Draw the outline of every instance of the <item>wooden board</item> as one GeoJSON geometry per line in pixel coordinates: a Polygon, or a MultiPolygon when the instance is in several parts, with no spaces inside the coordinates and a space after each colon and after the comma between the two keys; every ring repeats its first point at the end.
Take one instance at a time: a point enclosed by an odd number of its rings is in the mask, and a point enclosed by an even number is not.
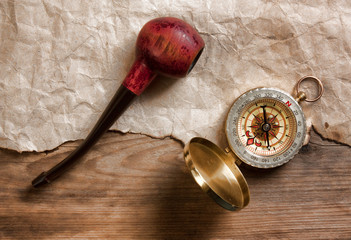
{"type": "Polygon", "coordinates": [[[219,207],[201,191],[187,171],[183,160],[181,143],[171,139],[158,140],[146,136],[108,132],[98,143],[72,170],[55,182],[41,189],[33,190],[30,186],[31,180],[37,175],[60,161],[78,145],[80,141],[68,143],[49,153],[18,153],[0,149],[0,239],[71,239],[75,238],[124,239],[351,239],[351,151],[349,147],[322,140],[313,132],[310,144],[302,149],[294,159],[284,166],[268,172],[260,172],[243,169],[251,190],[251,201],[247,208],[238,212],[229,212],[219,207]]]}

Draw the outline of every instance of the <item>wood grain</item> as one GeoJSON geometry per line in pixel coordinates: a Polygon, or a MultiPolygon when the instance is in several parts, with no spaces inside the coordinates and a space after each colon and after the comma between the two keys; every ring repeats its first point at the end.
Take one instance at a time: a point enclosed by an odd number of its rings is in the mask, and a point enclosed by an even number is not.
{"type": "Polygon", "coordinates": [[[351,239],[351,151],[349,147],[322,140],[313,132],[310,144],[302,149],[294,159],[282,167],[268,172],[261,172],[242,169],[248,181],[251,193],[251,201],[247,208],[239,212],[229,212],[219,207],[201,191],[187,171],[183,160],[181,144],[171,139],[160,140],[138,135],[109,132],[98,143],[72,170],[55,182],[39,190],[33,190],[30,186],[30,181],[42,171],[48,169],[66,156],[78,145],[81,141],[66,143],[50,153],[18,153],[0,149],[0,239],[87,239],[91,238],[108,239],[342,239],[351,239]]]}

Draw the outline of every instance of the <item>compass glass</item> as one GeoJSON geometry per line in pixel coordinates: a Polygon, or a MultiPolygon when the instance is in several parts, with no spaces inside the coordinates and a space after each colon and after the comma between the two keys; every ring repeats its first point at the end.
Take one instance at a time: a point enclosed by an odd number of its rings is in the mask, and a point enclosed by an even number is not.
{"type": "Polygon", "coordinates": [[[252,102],[245,107],[242,112],[237,125],[239,136],[242,144],[245,145],[247,150],[258,155],[265,156],[269,156],[279,154],[287,149],[292,145],[296,132],[296,120],[293,113],[286,104],[276,100],[267,98],[268,99],[262,99],[252,102]]]}
{"type": "Polygon", "coordinates": [[[306,134],[306,127],[304,115],[298,103],[288,94],[283,91],[272,88],[258,88],[249,91],[240,96],[234,103],[229,112],[226,123],[226,133],[229,145],[234,154],[243,162],[251,166],[261,168],[271,168],[279,166],[289,161],[298,152],[302,145],[306,134]]]}

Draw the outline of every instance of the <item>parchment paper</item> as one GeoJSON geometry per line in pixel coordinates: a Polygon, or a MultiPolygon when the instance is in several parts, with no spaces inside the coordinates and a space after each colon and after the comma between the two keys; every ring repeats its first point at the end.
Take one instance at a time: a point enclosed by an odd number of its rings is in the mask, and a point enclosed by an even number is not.
{"type": "Polygon", "coordinates": [[[139,1],[125,0],[73,1],[5,0],[0,3],[0,147],[22,151],[42,151],[52,149],[66,141],[85,138],[123,80],[134,60],[134,45],[138,32],[145,23],[155,17],[168,16],[178,17],[190,23],[199,31],[206,43],[206,47],[198,63],[187,78],[177,80],[161,77],[157,78],[116,123],[112,128],[126,132],[141,133],[156,137],[172,136],[185,142],[195,136],[201,136],[225,145],[224,122],[231,105],[236,98],[245,91],[259,86],[276,87],[291,93],[298,79],[305,75],[315,75],[324,82],[325,94],[319,102],[302,104],[306,117],[310,118],[316,130],[324,137],[351,145],[351,118],[350,114],[351,78],[350,58],[351,54],[351,1],[276,1],[245,1],[219,0],[205,1],[183,0],[175,1],[145,0],[139,1]]]}

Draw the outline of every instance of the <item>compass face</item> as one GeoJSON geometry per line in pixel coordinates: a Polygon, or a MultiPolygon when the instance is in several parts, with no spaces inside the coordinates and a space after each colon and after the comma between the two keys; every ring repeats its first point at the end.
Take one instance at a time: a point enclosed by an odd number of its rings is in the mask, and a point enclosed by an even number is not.
{"type": "Polygon", "coordinates": [[[270,168],[279,166],[290,160],[298,151],[302,145],[306,132],[305,120],[302,110],[296,101],[288,94],[280,90],[269,88],[258,88],[250,91],[244,94],[237,99],[229,112],[226,124],[226,133],[231,148],[236,155],[245,163],[252,166],[262,168],[270,168]]]}

